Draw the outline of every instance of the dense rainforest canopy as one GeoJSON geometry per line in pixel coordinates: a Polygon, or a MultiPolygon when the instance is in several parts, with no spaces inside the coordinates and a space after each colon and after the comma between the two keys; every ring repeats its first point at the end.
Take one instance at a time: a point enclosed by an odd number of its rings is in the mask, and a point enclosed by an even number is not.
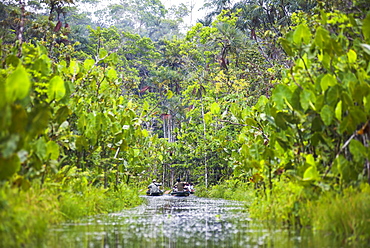
{"type": "MultiPolygon", "coordinates": [[[[370,3],[366,0],[335,0],[329,1],[313,0],[295,1],[275,0],[205,1],[204,8],[209,12],[190,28],[182,19],[191,13],[193,7],[183,4],[167,8],[158,0],[121,0],[111,4],[96,0],[69,0],[15,1],[8,0],[0,2],[0,134],[0,179],[2,185],[12,184],[26,191],[35,180],[42,185],[47,180],[62,180],[72,168],[77,169],[90,185],[107,188],[134,182],[147,182],[155,177],[170,187],[178,177],[206,187],[224,182],[231,182],[255,188],[262,197],[283,192],[296,196],[288,205],[286,220],[298,216],[297,202],[318,198],[327,192],[343,192],[349,188],[360,188],[370,183],[370,3]]],[[[297,221],[303,225],[305,220],[301,218],[297,221]]]]}

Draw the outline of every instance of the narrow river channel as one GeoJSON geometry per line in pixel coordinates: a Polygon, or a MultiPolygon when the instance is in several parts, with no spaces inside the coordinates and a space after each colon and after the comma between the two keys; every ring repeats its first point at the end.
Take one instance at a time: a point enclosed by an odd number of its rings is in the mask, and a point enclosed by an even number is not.
{"type": "Polygon", "coordinates": [[[213,248],[230,247],[234,248],[247,247],[340,247],[330,241],[328,237],[317,240],[310,232],[303,233],[286,230],[270,230],[255,222],[250,219],[242,202],[202,198],[192,195],[188,197],[177,197],[165,195],[156,197],[145,196],[146,203],[136,208],[106,215],[100,215],[87,218],[75,223],[65,223],[50,230],[47,247],[99,247],[106,248],[110,247],[135,248],[152,248],[156,247],[181,248],[206,247],[213,248]]]}

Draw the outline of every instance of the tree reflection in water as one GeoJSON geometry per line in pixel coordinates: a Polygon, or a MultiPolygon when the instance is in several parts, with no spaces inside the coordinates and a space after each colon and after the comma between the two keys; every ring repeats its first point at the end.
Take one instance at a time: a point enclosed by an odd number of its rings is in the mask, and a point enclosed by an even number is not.
{"type": "Polygon", "coordinates": [[[333,243],[328,239],[316,239],[309,230],[304,233],[298,231],[294,232],[287,230],[270,230],[265,228],[259,223],[254,222],[249,218],[244,205],[240,202],[215,199],[209,199],[193,196],[181,198],[166,195],[157,197],[146,197],[147,203],[136,208],[116,213],[90,217],[77,223],[65,223],[50,230],[47,247],[105,247],[143,248],[160,247],[176,248],[207,247],[211,248],[230,247],[319,247],[333,247],[333,243]]]}

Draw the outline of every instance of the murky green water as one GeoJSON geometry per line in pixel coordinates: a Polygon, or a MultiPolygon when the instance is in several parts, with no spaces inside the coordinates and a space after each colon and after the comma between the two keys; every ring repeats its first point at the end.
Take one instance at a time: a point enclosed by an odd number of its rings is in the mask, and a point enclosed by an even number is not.
{"type": "Polygon", "coordinates": [[[175,197],[166,195],[158,197],[146,197],[147,203],[136,208],[112,214],[90,217],[77,223],[65,223],[52,229],[48,241],[47,247],[111,247],[138,248],[165,247],[178,248],[207,247],[211,248],[230,247],[234,248],[247,247],[343,247],[332,237],[328,236],[316,237],[310,231],[292,232],[288,230],[266,230],[262,225],[251,220],[245,211],[245,207],[239,202],[201,198],[195,196],[185,197],[175,197]]]}

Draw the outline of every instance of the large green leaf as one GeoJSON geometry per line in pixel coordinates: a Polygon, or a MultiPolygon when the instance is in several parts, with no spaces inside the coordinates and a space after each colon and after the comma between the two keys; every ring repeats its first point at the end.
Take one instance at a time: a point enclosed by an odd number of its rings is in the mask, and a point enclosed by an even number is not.
{"type": "Polygon", "coordinates": [[[353,139],[352,139],[349,145],[349,147],[350,151],[353,156],[354,161],[359,162],[365,162],[365,159],[369,159],[369,155],[367,149],[360,141],[353,139]]]}
{"type": "Polygon", "coordinates": [[[316,164],[314,156],[312,154],[308,154],[307,156],[306,154],[306,164],[310,165],[311,166],[316,166],[316,164]]]}
{"type": "Polygon", "coordinates": [[[340,99],[342,91],[341,87],[338,85],[334,85],[336,86],[331,87],[327,90],[327,94],[325,96],[325,100],[327,104],[333,108],[335,107],[338,101],[340,101],[340,99]]]}
{"type": "Polygon", "coordinates": [[[210,124],[212,121],[212,115],[209,111],[208,113],[204,114],[204,120],[206,124],[210,124]]]}
{"type": "Polygon", "coordinates": [[[262,112],[262,110],[263,112],[268,102],[268,98],[264,95],[263,95],[257,100],[259,101],[255,104],[254,108],[255,108],[260,111],[262,112]]]}
{"type": "Polygon", "coordinates": [[[103,59],[104,57],[108,55],[108,54],[107,50],[103,49],[100,49],[99,54],[99,59],[103,59]]]}
{"type": "Polygon", "coordinates": [[[340,122],[342,119],[342,101],[339,101],[335,109],[335,116],[340,122]]]}
{"type": "MultiPolygon", "coordinates": [[[[364,107],[366,112],[370,113],[370,95],[369,95],[365,97],[364,98],[364,107]]],[[[369,64],[370,66],[370,63],[369,64]]]]}
{"type": "Polygon", "coordinates": [[[10,132],[19,134],[24,133],[26,130],[28,120],[28,116],[26,111],[22,106],[17,104],[18,105],[12,105],[11,107],[12,111],[11,120],[11,127],[10,125],[9,130],[10,132]]]}
{"type": "Polygon", "coordinates": [[[63,98],[66,92],[66,91],[63,79],[59,76],[55,76],[50,80],[48,88],[48,98],[49,102],[53,100],[59,101],[60,100],[63,98]]]}
{"type": "Polygon", "coordinates": [[[312,131],[315,132],[319,132],[324,130],[325,128],[325,126],[322,120],[319,116],[315,116],[312,121],[311,128],[312,131]]]}
{"type": "Polygon", "coordinates": [[[286,100],[291,98],[292,93],[289,88],[286,85],[280,84],[276,86],[276,87],[273,91],[272,95],[272,99],[276,104],[277,109],[283,109],[285,105],[285,102],[286,100]]]}
{"type": "Polygon", "coordinates": [[[346,116],[345,116],[340,124],[338,129],[339,133],[343,134],[344,133],[350,134],[354,132],[356,129],[356,125],[352,115],[351,114],[346,116]]]}
{"type": "Polygon", "coordinates": [[[7,65],[12,65],[13,67],[17,67],[19,65],[20,59],[15,55],[9,55],[5,60],[7,65]]]}
{"type": "Polygon", "coordinates": [[[284,50],[289,56],[293,56],[294,54],[294,53],[291,46],[290,42],[284,38],[280,38],[279,41],[282,46],[284,50]]]}
{"type": "Polygon", "coordinates": [[[50,59],[47,55],[43,54],[42,56],[35,61],[32,67],[32,69],[44,75],[44,76],[48,76],[50,72],[50,70],[51,64],[52,64],[50,59]]]}
{"type": "Polygon", "coordinates": [[[59,150],[59,146],[56,142],[52,141],[49,141],[46,146],[47,148],[46,153],[47,157],[48,157],[53,160],[57,160],[59,157],[60,152],[59,150]]]}
{"type": "Polygon", "coordinates": [[[362,108],[363,107],[358,106],[354,106],[349,109],[349,113],[352,117],[355,123],[353,124],[358,125],[365,123],[368,119],[367,120],[368,113],[365,112],[362,108]]]}
{"type": "Polygon", "coordinates": [[[302,108],[300,102],[300,97],[302,90],[301,88],[297,87],[294,91],[291,98],[289,102],[290,102],[291,106],[295,109],[293,110],[301,110],[302,108]]]}
{"type": "Polygon", "coordinates": [[[142,135],[144,138],[149,137],[149,133],[146,129],[142,129],[144,130],[141,130],[142,135]]]}
{"type": "Polygon", "coordinates": [[[331,124],[334,118],[334,114],[335,114],[333,109],[330,106],[326,105],[321,109],[321,110],[320,114],[321,118],[326,126],[332,125],[331,124]]]}
{"type": "Polygon", "coordinates": [[[316,163],[314,158],[312,154],[308,154],[306,157],[306,164],[310,166],[305,170],[303,177],[303,180],[306,181],[315,181],[320,179],[320,173],[318,172],[316,163]]]}
{"type": "Polygon", "coordinates": [[[117,79],[118,75],[116,70],[112,68],[108,71],[107,76],[112,80],[117,79]]]}
{"type": "Polygon", "coordinates": [[[330,32],[325,29],[321,27],[318,27],[316,31],[315,38],[315,43],[319,48],[324,49],[327,45],[328,42],[330,42],[330,32]]]}
{"type": "Polygon", "coordinates": [[[303,43],[308,44],[310,40],[311,36],[311,33],[309,28],[304,24],[300,24],[295,30],[293,34],[293,39],[294,41],[297,45],[301,45],[303,41],[303,43]]]}
{"type": "Polygon", "coordinates": [[[356,83],[352,90],[352,94],[351,95],[354,100],[355,101],[359,104],[362,104],[364,97],[368,96],[370,92],[370,88],[369,84],[361,83],[356,83]]]}
{"type": "Polygon", "coordinates": [[[355,51],[351,49],[347,52],[348,63],[349,62],[351,64],[356,62],[357,58],[357,55],[355,51]]]}
{"type": "Polygon", "coordinates": [[[321,85],[322,91],[326,91],[327,90],[329,86],[333,86],[337,84],[337,81],[335,77],[330,74],[326,74],[321,80],[321,85]]]}
{"type": "Polygon", "coordinates": [[[354,102],[350,95],[346,92],[342,91],[341,93],[341,97],[343,109],[346,109],[354,106],[354,102]]]}
{"type": "Polygon", "coordinates": [[[73,59],[70,63],[69,70],[70,74],[74,75],[78,74],[80,70],[78,62],[74,60],[73,59]]]}
{"type": "Polygon", "coordinates": [[[137,148],[131,150],[132,152],[132,156],[137,157],[141,154],[141,150],[139,149],[135,149],[137,148]]]}
{"type": "Polygon", "coordinates": [[[95,63],[96,62],[92,59],[86,59],[84,62],[84,67],[87,71],[87,69],[91,69],[95,63]]]}
{"type": "Polygon", "coordinates": [[[68,116],[72,114],[72,111],[67,107],[69,106],[63,106],[58,109],[56,114],[55,115],[55,121],[59,124],[63,123],[68,117],[68,116]]]}
{"type": "Polygon", "coordinates": [[[285,118],[285,114],[281,112],[278,112],[276,116],[275,117],[275,121],[276,125],[284,130],[286,130],[288,128],[287,124],[287,120],[285,118]]]}
{"type": "Polygon", "coordinates": [[[88,121],[85,115],[80,115],[77,122],[77,127],[80,132],[84,132],[86,129],[88,121]]]}
{"type": "Polygon", "coordinates": [[[118,61],[119,63],[120,57],[116,54],[118,53],[111,53],[108,57],[107,59],[110,65],[117,65],[118,61]]]}
{"type": "Polygon", "coordinates": [[[82,151],[87,148],[88,148],[89,144],[89,143],[86,138],[85,136],[77,136],[76,139],[76,147],[78,151],[82,151]]]}
{"type": "Polygon", "coordinates": [[[15,153],[14,155],[8,158],[4,158],[0,156],[0,181],[9,179],[15,173],[20,169],[20,162],[19,158],[15,153]]]}
{"type": "Polygon", "coordinates": [[[364,34],[365,39],[369,44],[370,42],[370,13],[368,13],[366,17],[363,21],[362,30],[363,36],[364,34]]]}
{"type": "Polygon", "coordinates": [[[334,164],[336,167],[340,175],[342,181],[347,182],[348,182],[356,178],[357,176],[355,172],[348,161],[342,154],[335,159],[334,164]]]}
{"type": "Polygon", "coordinates": [[[322,95],[318,95],[316,98],[315,104],[314,106],[316,111],[319,112],[320,112],[323,106],[326,105],[325,96],[326,95],[320,94],[322,95]]]}
{"type": "Polygon", "coordinates": [[[6,80],[5,88],[6,92],[6,93],[5,97],[8,102],[11,102],[25,98],[29,93],[30,88],[31,86],[31,82],[28,74],[25,69],[22,65],[19,65],[16,70],[11,73],[10,75],[6,80]]]}
{"type": "Polygon", "coordinates": [[[314,106],[315,100],[316,102],[316,97],[314,93],[310,90],[302,90],[300,96],[300,103],[303,109],[306,110],[311,106],[311,107],[314,106]]]}
{"type": "Polygon", "coordinates": [[[35,108],[34,108],[30,114],[29,115],[28,129],[28,133],[31,137],[36,136],[45,132],[46,127],[47,128],[51,116],[50,109],[48,106],[39,106],[35,108]]]}
{"type": "Polygon", "coordinates": [[[313,146],[317,146],[319,143],[324,142],[324,139],[322,137],[322,133],[320,132],[316,132],[312,135],[311,140],[311,142],[313,146]]]}
{"type": "Polygon", "coordinates": [[[40,160],[42,160],[46,158],[47,152],[47,144],[44,139],[45,138],[40,138],[35,142],[34,147],[35,152],[40,160]]]}
{"type": "Polygon", "coordinates": [[[217,115],[219,114],[221,109],[220,108],[219,104],[216,102],[215,102],[211,104],[210,108],[210,112],[213,114],[217,115]]]}
{"type": "Polygon", "coordinates": [[[248,145],[244,143],[241,148],[240,150],[240,154],[245,158],[249,156],[249,147],[248,145]]]}
{"type": "Polygon", "coordinates": [[[303,176],[303,180],[306,181],[316,181],[320,179],[320,175],[317,169],[316,165],[315,165],[308,167],[305,171],[303,176]]]}

